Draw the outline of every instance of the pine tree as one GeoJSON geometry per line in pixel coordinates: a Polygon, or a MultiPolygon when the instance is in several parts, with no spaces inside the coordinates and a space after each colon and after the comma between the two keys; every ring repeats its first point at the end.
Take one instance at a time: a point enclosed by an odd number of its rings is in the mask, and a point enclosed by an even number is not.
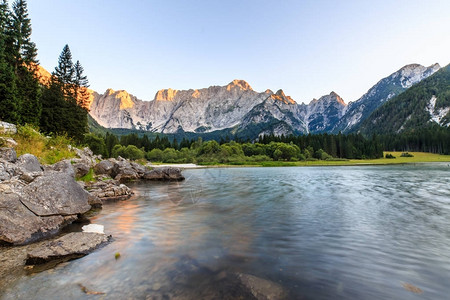
{"type": "Polygon", "coordinates": [[[19,119],[17,91],[15,76],[12,65],[8,63],[6,45],[7,35],[7,31],[9,20],[9,15],[8,4],[6,0],[2,0],[0,3],[0,120],[1,120],[13,123],[17,123],[19,119]]]}
{"type": "Polygon", "coordinates": [[[81,107],[88,109],[90,96],[88,91],[89,83],[87,76],[84,75],[84,69],[79,61],[77,60],[74,67],[74,83],[75,99],[77,100],[77,104],[81,107]]]}
{"type": "Polygon", "coordinates": [[[60,133],[65,131],[64,120],[65,108],[66,104],[62,90],[60,85],[56,78],[53,76],[48,87],[44,89],[41,97],[42,105],[42,112],[40,120],[40,128],[43,132],[48,133],[60,133]]]}
{"type": "Polygon", "coordinates": [[[43,104],[45,108],[45,115],[41,120],[41,126],[45,126],[46,132],[61,133],[66,133],[71,137],[82,142],[84,134],[88,132],[88,110],[81,106],[78,100],[79,92],[81,85],[86,89],[87,81],[87,77],[83,75],[83,69],[78,61],[76,67],[73,65],[71,52],[69,46],[65,45],[58,59],[58,65],[52,75],[52,81],[49,90],[42,99],[43,104]],[[60,119],[59,116],[53,116],[57,113],[61,113],[64,119],[60,119]],[[55,105],[54,110],[50,105],[55,105]],[[51,124],[52,119],[55,123],[51,124]],[[62,98],[57,101],[58,97],[62,98]]]}
{"type": "Polygon", "coordinates": [[[74,98],[74,93],[73,89],[74,79],[75,72],[74,67],[72,60],[72,55],[69,47],[66,43],[58,59],[58,65],[52,75],[54,75],[60,84],[63,89],[64,95],[68,101],[73,100],[74,98]]]}
{"type": "Polygon", "coordinates": [[[17,98],[16,105],[18,108],[21,123],[29,123],[37,125],[39,121],[41,111],[40,94],[40,87],[36,72],[38,62],[36,45],[31,40],[31,21],[28,16],[28,11],[26,1],[22,0],[16,0],[12,6],[12,11],[10,15],[10,25],[7,33],[6,44],[7,56],[15,74],[17,90],[17,98]]]}

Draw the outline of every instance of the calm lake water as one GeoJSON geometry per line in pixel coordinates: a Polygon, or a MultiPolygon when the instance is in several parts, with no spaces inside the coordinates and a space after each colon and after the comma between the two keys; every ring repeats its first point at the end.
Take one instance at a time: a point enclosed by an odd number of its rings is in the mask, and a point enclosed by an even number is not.
{"type": "Polygon", "coordinates": [[[449,299],[450,291],[450,167],[446,164],[419,164],[398,166],[201,169],[184,171],[186,181],[177,183],[153,183],[143,182],[131,184],[137,195],[127,201],[106,204],[101,212],[91,222],[104,225],[106,232],[115,238],[113,243],[85,257],[37,274],[22,277],[2,295],[2,299],[210,299],[247,297],[236,287],[235,274],[249,274],[275,282],[284,287],[289,299],[449,299]],[[87,295],[81,290],[79,283],[90,290],[107,293],[103,295],[87,295]],[[422,294],[417,294],[404,288],[405,283],[421,288],[422,294]],[[115,252],[120,252],[120,259],[115,259],[115,252]]]}

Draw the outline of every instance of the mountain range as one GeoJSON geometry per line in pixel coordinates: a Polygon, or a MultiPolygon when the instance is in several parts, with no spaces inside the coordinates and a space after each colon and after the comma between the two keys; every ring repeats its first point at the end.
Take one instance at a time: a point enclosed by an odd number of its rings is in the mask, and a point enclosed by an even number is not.
{"type": "MultiPolygon", "coordinates": [[[[441,68],[437,63],[427,67],[417,64],[410,64],[380,80],[356,101],[347,104],[335,91],[313,100],[308,104],[299,104],[281,90],[274,92],[269,89],[263,92],[256,92],[245,80],[234,80],[225,86],[213,86],[201,89],[179,90],[167,89],[159,90],[152,101],[143,101],[123,90],[116,91],[109,89],[102,94],[91,90],[90,116],[102,126],[106,128],[118,128],[163,133],[193,133],[202,134],[216,132],[225,132],[231,135],[237,135],[253,139],[263,134],[273,134],[277,135],[319,133],[348,133],[361,131],[367,134],[374,132],[399,132],[410,125],[394,127],[388,130],[381,130],[387,122],[372,117],[380,108],[389,107],[390,116],[384,113],[385,118],[397,118],[404,113],[403,102],[408,102],[419,83],[428,84],[435,77],[439,78],[440,85],[428,91],[427,98],[421,101],[421,123],[434,122],[442,126],[448,126],[450,101],[450,83],[445,81],[449,66],[441,68]]],[[[412,115],[416,110],[409,107],[410,113],[405,117],[415,120],[412,115]]]]}

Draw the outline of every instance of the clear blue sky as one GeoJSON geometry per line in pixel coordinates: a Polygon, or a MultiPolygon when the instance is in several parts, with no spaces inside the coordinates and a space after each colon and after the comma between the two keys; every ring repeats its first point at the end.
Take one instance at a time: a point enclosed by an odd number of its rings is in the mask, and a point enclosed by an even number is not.
{"type": "Polygon", "coordinates": [[[234,79],[244,79],[257,91],[282,89],[300,103],[336,91],[347,102],[356,100],[380,79],[409,63],[418,63],[427,66],[437,62],[443,66],[450,63],[450,1],[416,0],[394,1],[355,1],[227,0],[151,1],[81,0],[71,1],[49,0],[28,0],[28,6],[33,28],[32,40],[37,44],[41,65],[52,72],[63,46],[69,44],[75,60],[79,59],[84,67],[93,89],[102,93],[108,88],[124,89],[143,100],[152,100],[157,90],[164,88],[185,89],[227,84],[234,79]]]}

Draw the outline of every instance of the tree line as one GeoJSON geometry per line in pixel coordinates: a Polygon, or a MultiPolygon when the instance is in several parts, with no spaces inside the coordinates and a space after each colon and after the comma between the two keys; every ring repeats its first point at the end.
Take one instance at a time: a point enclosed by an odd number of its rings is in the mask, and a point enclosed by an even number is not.
{"type": "Polygon", "coordinates": [[[262,161],[288,161],[309,160],[364,159],[379,158],[383,156],[383,146],[379,139],[375,136],[370,139],[365,139],[361,134],[339,135],[322,134],[299,136],[285,136],[265,135],[254,141],[233,140],[229,137],[222,138],[218,141],[214,140],[204,141],[200,138],[194,139],[183,138],[180,142],[175,137],[171,140],[166,136],[157,136],[151,139],[145,134],[140,136],[136,133],[121,136],[120,138],[107,132],[104,136],[92,134],[86,135],[86,142],[93,151],[106,157],[115,157],[120,156],[133,159],[146,158],[152,161],[171,162],[218,162],[225,163],[229,162],[262,161]]]}
{"type": "Polygon", "coordinates": [[[16,124],[29,124],[40,128],[42,132],[49,134],[65,134],[78,141],[82,141],[85,133],[88,131],[87,122],[88,81],[80,62],[73,63],[69,45],[65,46],[58,60],[58,64],[51,76],[50,80],[44,82],[39,76],[39,62],[37,58],[37,46],[31,39],[32,30],[26,0],[15,0],[10,7],[7,0],[0,0],[0,120],[16,124]]]}

